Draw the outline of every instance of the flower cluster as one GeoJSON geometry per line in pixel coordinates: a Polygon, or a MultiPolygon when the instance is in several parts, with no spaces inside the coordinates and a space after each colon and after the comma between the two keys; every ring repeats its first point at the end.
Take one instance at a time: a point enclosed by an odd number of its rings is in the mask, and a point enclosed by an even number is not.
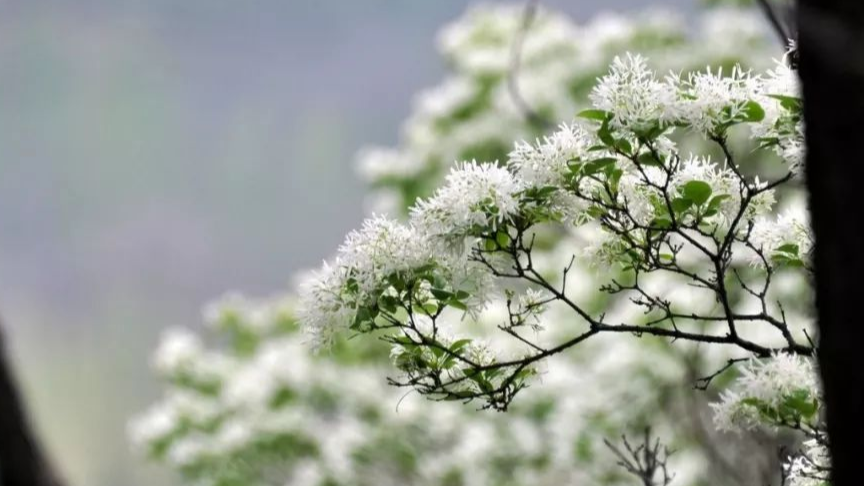
{"type": "Polygon", "coordinates": [[[830,455],[823,436],[818,439],[811,439],[804,442],[802,449],[784,464],[784,474],[790,486],[822,486],[830,484],[830,455]]]}
{"type": "Polygon", "coordinates": [[[765,265],[763,258],[768,258],[774,264],[809,267],[809,256],[813,241],[806,214],[801,207],[794,207],[778,215],[773,219],[764,218],[757,220],[752,229],[752,240],[755,247],[760,251],[754,258],[754,263],[758,265],[765,265]]]}
{"type": "MultiPolygon", "coordinates": [[[[668,273],[714,292],[727,310],[725,315],[707,316],[702,319],[729,322],[731,344],[767,352],[769,347],[739,340],[726,287],[711,282],[731,265],[732,255],[748,248],[761,252],[789,251],[786,245],[773,243],[788,231],[769,218],[775,199],[773,188],[791,179],[793,173],[769,183],[745,176],[725,139],[732,127],[763,124],[765,110],[790,110],[783,99],[793,99],[798,93],[782,93],[783,98],[763,96],[766,84],[776,85],[776,79],[734,69],[730,78],[718,71],[692,74],[685,82],[674,76],[660,82],[641,56],[630,55],[615,59],[608,75],[601,78],[593,92],[594,108],[581,113],[586,122],[562,125],[559,131],[533,144],[517,143],[506,163],[473,161],[456,165],[433,196],[416,201],[407,224],[373,216],[360,231],[350,233],[334,260],[300,292],[304,326],[322,343],[344,328],[362,332],[382,331],[396,347],[393,354],[399,368],[407,374],[403,383],[433,396],[451,399],[485,398],[490,406],[503,408],[534,372],[534,364],[552,352],[532,344],[515,330],[525,323],[517,310],[502,329],[528,347],[502,359],[487,349],[469,345],[470,339],[442,337],[438,318],[449,309],[477,314],[495,295],[488,290],[502,287],[507,279],[533,284],[549,292],[553,300],[566,302],[590,329],[569,343],[574,344],[606,328],[534,268],[535,237],[546,228],[558,226],[566,231],[593,222],[603,235],[591,254],[596,260],[639,275],[668,273]],[[683,154],[673,138],[676,131],[699,134],[719,148],[727,159],[718,164],[702,154],[683,154]],[[697,256],[693,264],[685,263],[688,254],[697,256]],[[707,266],[714,275],[702,276],[707,266]]],[[[638,303],[661,322],[676,322],[670,301],[638,285],[612,284],[611,293],[635,293],[638,303]]],[[[773,326],[786,326],[765,309],[759,318],[773,326]]],[[[787,350],[798,352],[803,349],[787,331],[787,350]]]]}
{"type": "Polygon", "coordinates": [[[764,425],[779,426],[807,426],[815,423],[821,402],[821,395],[811,360],[804,357],[780,354],[766,360],[752,360],[742,370],[742,375],[736,382],[734,387],[722,393],[720,401],[713,405],[715,423],[720,430],[738,431],[764,425]]]}
{"type": "Polygon", "coordinates": [[[494,230],[502,224],[512,220],[519,210],[519,195],[522,191],[521,185],[511,172],[496,164],[479,164],[472,162],[459,165],[447,176],[444,186],[428,199],[418,201],[412,211],[412,219],[430,235],[470,235],[487,228],[494,230]]]}
{"type": "MultiPolygon", "coordinates": [[[[622,404],[651,403],[654,378],[644,377],[616,386],[590,387],[592,379],[614,381],[611,376],[620,360],[651,362],[659,376],[674,377],[676,368],[660,350],[650,355],[634,352],[639,347],[622,341],[610,357],[608,347],[586,350],[598,366],[593,374],[578,373],[585,365],[572,356],[551,363],[543,372],[544,387],[507,414],[484,414],[458,404],[437,403],[409,396],[385,384],[386,368],[380,346],[336,341],[327,355],[314,354],[297,328],[291,299],[248,300],[234,293],[204,308],[205,328],[166,333],[153,361],[168,390],[164,398],[130,423],[129,436],[138,450],[182,473],[191,483],[205,485],[242,484],[252,486],[269,484],[363,486],[368,484],[438,486],[460,479],[460,484],[476,486],[594,482],[615,465],[612,457],[602,456],[602,440],[608,427],[625,427],[634,417],[612,411],[625,409],[622,404]],[[178,362],[169,369],[161,361],[170,354],[182,357],[187,366],[217,359],[225,365],[217,387],[205,391],[173,379],[181,369],[178,362]]],[[[479,335],[470,343],[463,343],[467,357],[482,362],[489,359],[479,335]]],[[[411,346],[395,346],[391,357],[398,363],[415,358],[411,346]]],[[[530,308],[545,300],[545,296],[530,291],[522,302],[530,308]]],[[[698,455],[682,454],[682,460],[699,463],[698,455]]],[[[442,336],[440,342],[453,346],[454,341],[442,336]]]]}
{"type": "Polygon", "coordinates": [[[806,439],[799,449],[786,458],[783,465],[785,484],[796,486],[818,486],[829,484],[830,466],[825,425],[820,414],[823,406],[822,396],[812,358],[786,355],[777,355],[765,360],[752,360],[743,368],[741,377],[728,389],[721,394],[719,402],[712,404],[715,425],[721,430],[740,432],[759,427],[797,431],[806,439]]]}
{"type": "Polygon", "coordinates": [[[417,198],[429,196],[456,160],[505,160],[513,141],[545,134],[547,127],[536,124],[539,118],[555,123],[568,119],[586,104],[586,97],[596,78],[604,73],[614,57],[629,49],[650,55],[652,66],[658,69],[690,72],[708,63],[725,66],[739,62],[754,68],[766,67],[767,54],[762,20],[755,12],[740,9],[718,8],[703,12],[691,33],[686,21],[672,12],[655,10],[628,16],[605,12],[584,25],[574,24],[565,16],[540,8],[526,31],[523,6],[491,5],[478,5],[441,32],[438,44],[451,69],[450,75],[441,84],[418,94],[411,115],[403,127],[399,148],[372,148],[361,151],[358,160],[358,172],[372,186],[370,205],[374,211],[399,214],[417,198]],[[525,106],[532,108],[537,116],[526,116],[525,106]],[[514,43],[521,39],[521,49],[514,53],[514,43]],[[517,54],[519,70],[512,73],[517,54]]]}
{"type": "Polygon", "coordinates": [[[307,330],[318,345],[328,343],[335,332],[342,329],[367,330],[375,328],[377,318],[390,319],[405,305],[422,307],[428,314],[437,314],[444,305],[449,304],[467,310],[482,306],[487,279],[472,265],[459,261],[459,255],[451,253],[428,238],[429,232],[413,225],[405,225],[384,217],[375,217],[365,222],[361,230],[350,233],[340,248],[334,261],[327,264],[303,285],[301,292],[303,303],[303,320],[307,330]],[[469,291],[473,300],[465,300],[469,291]]]}
{"type": "Polygon", "coordinates": [[[591,99],[595,107],[615,115],[609,120],[612,126],[625,129],[636,134],[647,134],[671,125],[685,126],[714,139],[725,138],[728,127],[743,122],[758,122],[751,128],[754,138],[761,139],[766,146],[773,144],[784,147],[792,143],[791,138],[798,138],[797,145],[801,143],[800,106],[797,84],[793,80],[794,74],[784,63],[762,75],[757,75],[736,65],[725,75],[722,68],[691,72],[685,76],[680,74],[671,74],[660,80],[642,56],[629,54],[625,57],[616,57],[611,66],[610,71],[592,91],[591,99]]]}
{"type": "MultiPolygon", "coordinates": [[[[708,367],[713,372],[742,348],[757,357],[715,406],[717,426],[746,434],[756,426],[784,427],[790,419],[806,426],[804,448],[785,464],[790,484],[809,486],[828,469],[818,415],[818,393],[809,359],[808,320],[806,274],[810,244],[805,211],[777,211],[793,188],[774,192],[795,176],[803,145],[797,77],[782,61],[768,71],[760,23],[739,10],[714,10],[704,14],[694,39],[673,15],[601,16],[582,27],[542,8],[526,32],[522,8],[479,6],[442,34],[439,43],[453,71],[444,83],[419,95],[398,149],[367,149],[360,157],[361,171],[386,211],[404,220],[375,215],[347,237],[335,256],[302,283],[296,312],[284,301],[250,301],[233,295],[204,311],[211,333],[228,347],[209,348],[195,332],[170,332],[153,363],[170,388],[165,400],[130,428],[135,441],[194,480],[207,484],[467,484],[618,484],[600,443],[632,427],[655,426],[680,450],[674,465],[679,480],[687,484],[720,474],[678,421],[683,406],[688,417],[704,416],[695,400],[673,391],[708,367]],[[384,386],[385,382],[413,388],[433,400],[480,401],[509,414],[479,414],[456,403],[432,403],[384,386]],[[588,339],[603,333],[628,333],[644,339],[588,339]],[[514,42],[521,37],[520,70],[513,72],[514,42]],[[515,402],[514,394],[531,383],[537,387],[515,402]],[[347,340],[359,333],[381,338],[347,340]],[[652,59],[624,53],[636,49],[652,59]]],[[[726,451],[743,459],[768,453],[735,444],[726,451]]],[[[710,438],[713,449],[733,440],[720,435],[710,438]]]]}

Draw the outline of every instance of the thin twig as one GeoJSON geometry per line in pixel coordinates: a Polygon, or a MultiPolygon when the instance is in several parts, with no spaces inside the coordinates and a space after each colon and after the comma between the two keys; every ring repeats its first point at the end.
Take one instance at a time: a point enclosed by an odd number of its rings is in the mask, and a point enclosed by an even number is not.
{"type": "Polygon", "coordinates": [[[511,48],[510,68],[507,77],[507,85],[510,96],[517,108],[530,123],[540,130],[544,131],[552,126],[552,122],[543,117],[526,102],[519,89],[518,82],[518,77],[521,66],[522,51],[527,34],[536,17],[540,0],[529,0],[524,8],[521,26],[514,39],[511,48]]]}
{"type": "Polygon", "coordinates": [[[788,48],[790,44],[790,40],[793,40],[792,35],[784,21],[780,19],[775,7],[770,0],[757,0],[758,4],[771,25],[774,32],[780,41],[783,48],[788,48]]]}

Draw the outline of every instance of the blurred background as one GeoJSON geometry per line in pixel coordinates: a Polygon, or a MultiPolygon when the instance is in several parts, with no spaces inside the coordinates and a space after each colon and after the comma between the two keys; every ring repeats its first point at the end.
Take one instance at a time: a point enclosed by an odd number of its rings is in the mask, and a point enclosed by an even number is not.
{"type": "MultiPolygon", "coordinates": [[[[363,217],[363,188],[353,173],[353,154],[365,144],[394,144],[415,92],[438,81],[445,69],[435,51],[435,31],[471,4],[463,0],[262,0],[247,2],[220,0],[0,0],[0,311],[9,329],[11,350],[37,426],[56,463],[73,485],[173,485],[178,480],[133,455],[125,438],[126,420],[152,403],[160,393],[148,368],[148,358],[163,326],[198,323],[200,304],[231,289],[264,296],[284,290],[296,271],[319,264],[363,217]]],[[[583,20],[602,9],[630,10],[648,5],[648,0],[548,0],[541,2],[583,20]]],[[[667,0],[664,5],[691,10],[693,0],[667,0]]]]}

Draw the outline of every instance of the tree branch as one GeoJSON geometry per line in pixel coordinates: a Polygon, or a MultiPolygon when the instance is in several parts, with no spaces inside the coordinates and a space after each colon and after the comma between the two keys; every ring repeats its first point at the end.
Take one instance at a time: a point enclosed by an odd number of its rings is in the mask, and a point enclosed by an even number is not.
{"type": "Polygon", "coordinates": [[[64,484],[55,473],[41,447],[31,427],[7,352],[2,323],[0,321],[0,486],[60,486],[64,484]]]}

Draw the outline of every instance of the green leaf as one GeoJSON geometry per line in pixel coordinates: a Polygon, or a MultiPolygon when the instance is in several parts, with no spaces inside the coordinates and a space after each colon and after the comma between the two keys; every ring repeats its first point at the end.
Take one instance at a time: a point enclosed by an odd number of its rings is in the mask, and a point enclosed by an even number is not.
{"type": "Polygon", "coordinates": [[[719,194],[711,198],[702,216],[706,217],[710,217],[716,215],[719,211],[720,206],[723,201],[730,198],[731,196],[727,194],[719,194]]]}
{"type": "Polygon", "coordinates": [[[577,114],[577,117],[582,118],[593,120],[604,121],[610,117],[610,113],[606,111],[602,110],[592,109],[588,109],[582,111],[577,114]]]}
{"type": "Polygon", "coordinates": [[[787,409],[786,412],[792,415],[798,415],[805,420],[809,420],[813,418],[818,411],[818,403],[810,394],[807,390],[801,389],[794,392],[786,397],[782,405],[787,409]]]}
{"type": "Polygon", "coordinates": [[[682,193],[684,197],[692,201],[695,205],[700,206],[709,200],[712,193],[712,188],[708,183],[701,181],[690,181],[685,184],[682,189],[682,193]]]}
{"type": "Polygon", "coordinates": [[[598,131],[598,136],[603,143],[608,146],[614,146],[615,140],[611,133],[609,126],[609,122],[607,118],[602,124],[598,131]]]}
{"type": "Polygon", "coordinates": [[[373,311],[369,308],[365,307],[361,307],[357,312],[353,323],[349,328],[353,330],[357,330],[361,328],[363,324],[371,322],[377,315],[377,309],[373,311]]]}
{"type": "Polygon", "coordinates": [[[667,215],[662,217],[658,217],[653,220],[650,226],[656,228],[664,229],[672,227],[672,222],[667,215]]]}
{"type": "Polygon", "coordinates": [[[387,277],[388,282],[398,291],[404,290],[405,286],[405,282],[402,277],[402,276],[397,273],[393,273],[387,277]]]}
{"type": "Polygon", "coordinates": [[[467,305],[459,300],[454,298],[452,298],[446,302],[447,305],[454,308],[464,311],[467,311],[468,309],[467,305]]]}
{"type": "Polygon", "coordinates": [[[454,297],[454,294],[448,291],[441,289],[436,288],[432,288],[430,291],[437,300],[442,301],[446,301],[454,297]]]}
{"type": "Polygon", "coordinates": [[[394,297],[387,295],[383,295],[379,297],[377,303],[379,308],[391,314],[396,312],[399,301],[394,297]]]}
{"type": "Polygon", "coordinates": [[[752,122],[757,122],[763,120],[765,116],[765,112],[763,108],[757,102],[750,100],[745,103],[742,109],[743,117],[744,115],[743,121],[752,122]]]}
{"type": "Polygon", "coordinates": [[[654,140],[665,132],[667,128],[666,126],[661,126],[658,122],[649,127],[649,128],[636,131],[637,136],[643,139],[648,140],[654,140]]]}
{"type": "Polygon", "coordinates": [[[802,102],[801,98],[784,95],[773,95],[769,94],[768,97],[775,99],[779,101],[782,107],[790,111],[794,111],[796,112],[802,110],[802,102]]]}
{"type": "Polygon", "coordinates": [[[638,156],[637,160],[641,165],[646,166],[662,166],[662,163],[655,157],[653,153],[649,152],[644,152],[638,156]]]}
{"type": "Polygon", "coordinates": [[[796,267],[800,268],[805,266],[803,261],[799,257],[790,255],[783,253],[776,253],[771,256],[771,260],[776,264],[780,265],[784,265],[790,267],[796,267]]]}
{"type": "Polygon", "coordinates": [[[778,252],[785,253],[793,255],[798,256],[799,252],[799,245],[791,243],[782,245],[775,250],[778,252]]]}
{"type": "Polygon", "coordinates": [[[296,398],[296,393],[292,390],[288,388],[282,387],[274,394],[270,400],[269,404],[271,409],[278,409],[283,407],[292,401],[296,398]]]}
{"type": "Polygon", "coordinates": [[[447,349],[442,349],[442,346],[436,341],[435,341],[433,346],[429,346],[429,348],[435,357],[439,358],[443,356],[446,350],[447,349]]]}
{"type": "Polygon", "coordinates": [[[608,174],[608,181],[613,193],[618,193],[619,183],[621,178],[623,174],[623,170],[617,168],[612,170],[608,174]]]}
{"type": "Polygon", "coordinates": [[[508,234],[504,232],[498,232],[496,235],[496,241],[500,247],[507,248],[509,247],[510,242],[510,238],[508,234]]]}
{"type": "Polygon", "coordinates": [[[708,210],[717,210],[722,202],[727,199],[731,198],[731,196],[727,194],[719,194],[713,197],[712,197],[708,204],[708,210]]]}
{"type": "Polygon", "coordinates": [[[614,158],[610,157],[605,157],[590,161],[586,163],[582,166],[583,173],[586,175],[592,175],[605,170],[615,164],[618,161],[614,158]]]}
{"type": "Polygon", "coordinates": [[[632,153],[632,147],[628,140],[622,138],[615,142],[615,147],[621,152],[628,155],[632,153]]]}
{"type": "Polygon", "coordinates": [[[449,350],[453,353],[457,352],[472,342],[472,339],[460,339],[455,341],[450,345],[449,350]]]}
{"type": "Polygon", "coordinates": [[[416,345],[416,343],[410,338],[406,336],[395,336],[391,338],[390,338],[393,342],[404,346],[408,345],[409,346],[416,345]]]}
{"type": "Polygon", "coordinates": [[[672,210],[677,214],[683,213],[693,205],[693,200],[683,197],[672,199],[671,204],[672,210]]]}

